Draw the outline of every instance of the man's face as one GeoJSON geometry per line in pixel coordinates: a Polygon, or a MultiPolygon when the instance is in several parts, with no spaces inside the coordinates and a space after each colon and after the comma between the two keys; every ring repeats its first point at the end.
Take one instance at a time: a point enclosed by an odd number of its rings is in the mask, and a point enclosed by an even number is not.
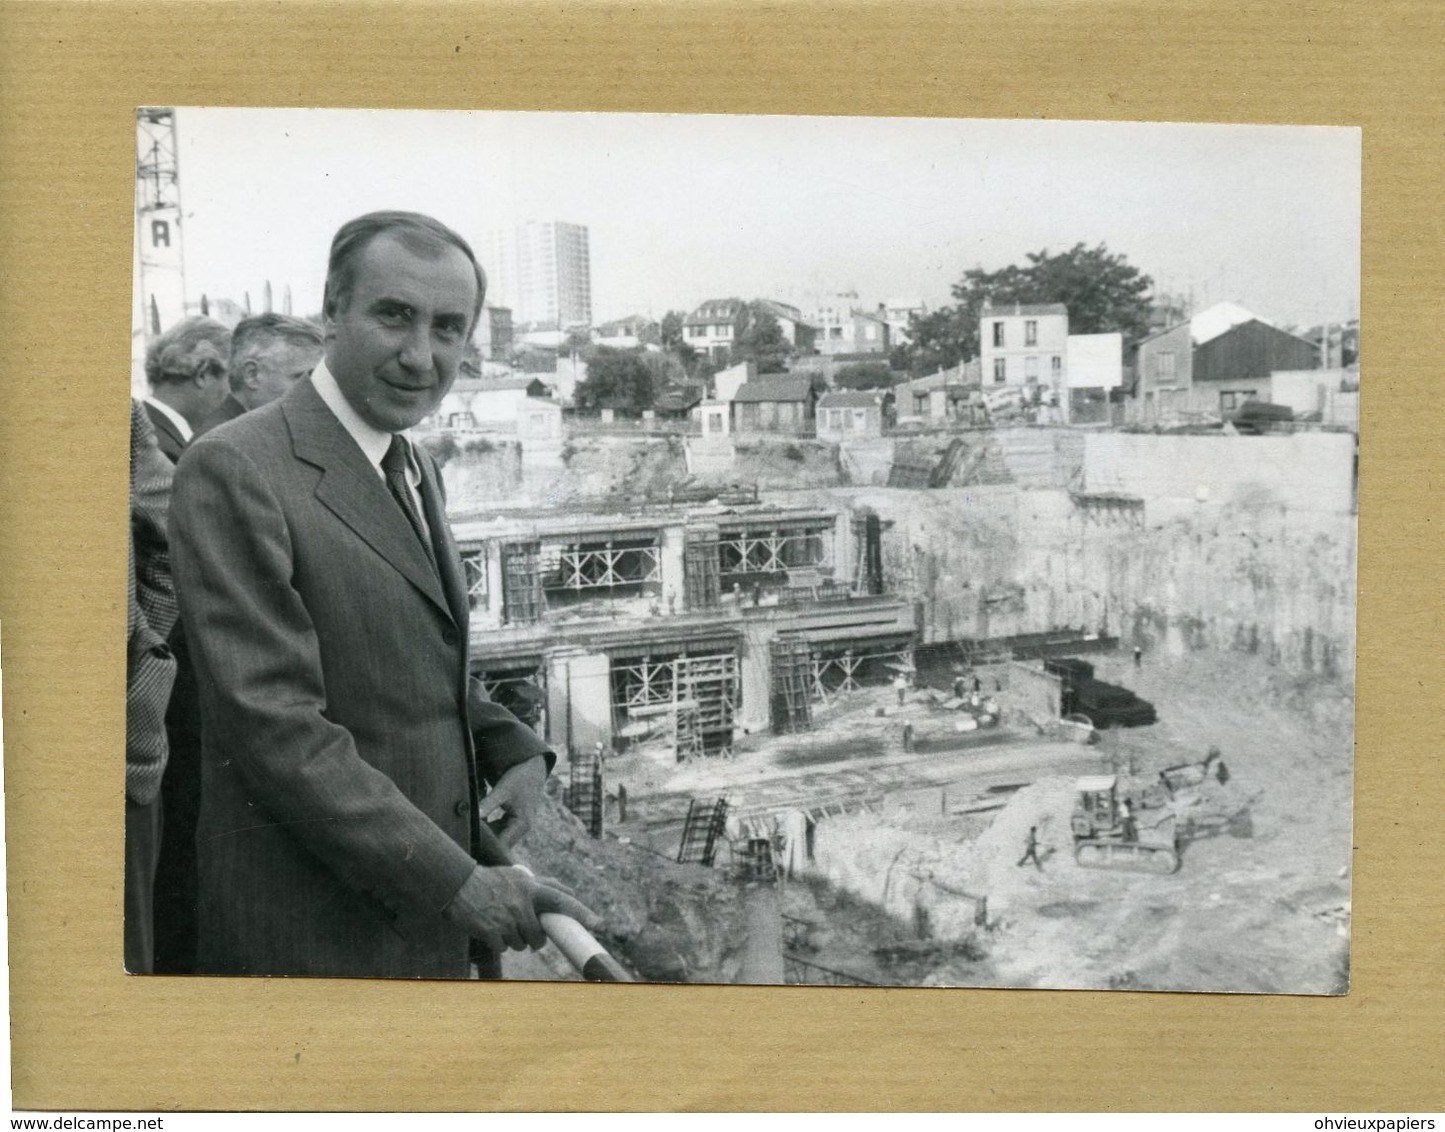
{"type": "Polygon", "coordinates": [[[390,234],[374,238],[358,256],[351,292],[326,319],[326,363],[349,403],[365,421],[381,431],[396,432],[411,427],[434,411],[453,383],[469,336],[477,295],[477,281],[469,260],[459,249],[447,247],[435,256],[415,253],[390,234]]]}
{"type": "Polygon", "coordinates": [[[275,343],[258,357],[247,359],[244,392],[248,409],[255,409],[281,397],[300,379],[310,374],[322,357],[321,345],[287,342],[283,340],[275,343]]]}

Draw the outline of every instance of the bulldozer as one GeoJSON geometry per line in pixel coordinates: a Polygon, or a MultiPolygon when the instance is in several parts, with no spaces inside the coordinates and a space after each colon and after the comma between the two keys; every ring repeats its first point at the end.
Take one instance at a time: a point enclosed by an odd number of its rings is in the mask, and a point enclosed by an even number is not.
{"type": "Polygon", "coordinates": [[[1076,783],[1076,800],[1071,819],[1075,858],[1080,867],[1173,875],[1180,866],[1179,846],[1176,829],[1177,817],[1171,809],[1147,804],[1154,799],[1142,793],[1121,793],[1117,775],[1096,775],[1079,778],[1076,783]]]}

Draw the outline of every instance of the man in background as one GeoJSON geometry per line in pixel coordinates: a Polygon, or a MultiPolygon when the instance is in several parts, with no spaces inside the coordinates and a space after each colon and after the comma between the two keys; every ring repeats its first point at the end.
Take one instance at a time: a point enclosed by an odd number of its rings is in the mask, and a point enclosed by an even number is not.
{"type": "MultiPolygon", "coordinates": [[[[201,721],[198,689],[183,626],[178,622],[169,642],[177,662],[177,672],[166,722],[170,758],[160,793],[164,826],[155,879],[155,972],[167,974],[193,973],[196,961],[198,888],[195,840],[200,799],[201,721]]],[[[323,357],[323,333],[315,323],[270,312],[245,318],[232,329],[229,340],[229,394],[195,429],[196,436],[281,397],[299,380],[309,375],[323,357]]]]}
{"type": "Polygon", "coordinates": [[[154,428],[161,452],[174,464],[206,418],[218,407],[226,395],[231,332],[221,323],[204,316],[196,316],[181,321],[154,340],[146,352],[145,373],[151,391],[144,401],[145,409],[154,428]]]}
{"type": "Polygon", "coordinates": [[[149,974],[154,962],[153,887],[163,819],[159,793],[168,758],[164,719],[176,666],[165,640],[178,613],[168,558],[166,530],[173,471],[170,463],[161,452],[149,418],[139,402],[131,401],[129,571],[128,575],[126,761],[125,770],[126,818],[124,908],[124,958],[126,971],[149,974]]]}
{"type": "Polygon", "coordinates": [[[229,394],[196,428],[197,435],[279,398],[299,380],[309,375],[321,359],[323,348],[323,331],[315,323],[285,315],[270,312],[242,319],[231,332],[229,366],[229,394]]]}

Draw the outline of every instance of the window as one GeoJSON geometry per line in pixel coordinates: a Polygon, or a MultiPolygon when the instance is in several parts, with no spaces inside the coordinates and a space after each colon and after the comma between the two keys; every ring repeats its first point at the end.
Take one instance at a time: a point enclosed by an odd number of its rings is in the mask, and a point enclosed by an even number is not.
{"type": "Polygon", "coordinates": [[[1005,346],[1005,324],[1001,321],[996,321],[993,325],[992,343],[995,348],[1001,348],[1005,346]]]}
{"type": "Polygon", "coordinates": [[[995,383],[1003,383],[1006,379],[1006,359],[1002,358],[995,358],[993,364],[993,374],[995,383]]]}
{"type": "Polygon", "coordinates": [[[1039,376],[1039,358],[1035,355],[1025,358],[1025,373],[1026,381],[1030,383],[1037,383],[1039,376]]]}
{"type": "Polygon", "coordinates": [[[1025,346],[1036,346],[1038,343],[1038,324],[1036,320],[1027,320],[1025,323],[1025,346]]]}
{"type": "Polygon", "coordinates": [[[1052,372],[1056,377],[1062,373],[1062,358],[1059,354],[1051,357],[1051,368],[1052,372]]]}
{"type": "Polygon", "coordinates": [[[1161,382],[1172,382],[1175,378],[1175,355],[1173,351],[1162,351],[1155,356],[1155,378],[1161,382]]]}
{"type": "Polygon", "coordinates": [[[843,327],[835,325],[828,328],[830,339],[841,339],[843,336],[843,327]]]}

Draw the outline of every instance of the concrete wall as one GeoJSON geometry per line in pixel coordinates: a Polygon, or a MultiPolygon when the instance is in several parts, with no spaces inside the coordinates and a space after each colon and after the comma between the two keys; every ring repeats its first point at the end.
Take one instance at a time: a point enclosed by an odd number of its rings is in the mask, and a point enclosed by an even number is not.
{"type": "Polygon", "coordinates": [[[887,524],[883,539],[885,573],[896,591],[917,601],[923,642],[1006,635],[1065,627],[1104,632],[1177,654],[1191,649],[1258,653],[1288,671],[1350,678],[1354,672],[1356,536],[1354,515],[1243,504],[1192,503],[1179,514],[1149,503],[1143,526],[1107,525],[1084,516],[1064,491],[1023,491],[1003,485],[926,491],[879,488],[791,494],[778,502],[815,505],[826,499],[873,507],[887,524]]]}
{"type": "Polygon", "coordinates": [[[1013,727],[1025,723],[1041,728],[1060,718],[1062,703],[1062,682],[1060,678],[1043,670],[1042,665],[1013,662],[1007,666],[1007,678],[1004,689],[996,695],[1004,714],[1002,721],[1013,727]]]}
{"type": "Polygon", "coordinates": [[[1354,437],[1344,433],[1304,433],[1280,436],[1245,437],[1096,433],[1087,435],[1084,462],[1084,483],[1088,492],[1115,491],[1141,496],[1148,502],[1162,501],[1207,502],[1347,514],[1353,509],[1354,437]]]}

